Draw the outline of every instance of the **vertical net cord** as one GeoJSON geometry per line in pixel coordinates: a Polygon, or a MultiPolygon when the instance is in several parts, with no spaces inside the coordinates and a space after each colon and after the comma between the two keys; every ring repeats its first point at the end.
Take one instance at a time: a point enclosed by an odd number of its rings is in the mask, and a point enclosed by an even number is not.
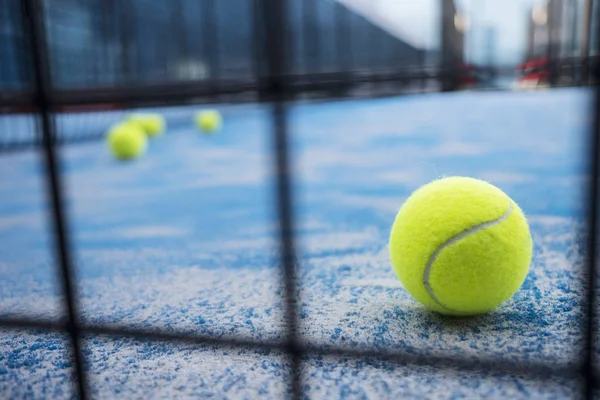
{"type": "Polygon", "coordinates": [[[288,351],[291,358],[291,380],[292,398],[301,399],[300,375],[301,353],[298,341],[296,298],[297,294],[294,255],[293,223],[291,214],[292,210],[291,188],[289,174],[288,139],[285,132],[286,116],[285,104],[277,102],[273,106],[275,145],[277,149],[276,157],[278,180],[278,196],[280,227],[281,255],[284,271],[285,309],[287,332],[288,351]]]}
{"type": "MultiPolygon", "coordinates": [[[[588,239],[586,251],[588,271],[588,283],[583,325],[585,358],[583,362],[584,386],[584,394],[587,399],[593,399],[596,382],[595,377],[596,345],[595,347],[596,309],[597,305],[596,298],[597,270],[597,243],[598,237],[597,226],[600,183],[600,93],[600,86],[595,82],[593,103],[590,111],[592,116],[593,125],[590,130],[589,145],[589,160],[591,171],[591,179],[588,196],[588,214],[587,225],[588,239]]],[[[598,65],[594,65],[595,69],[591,71],[592,80],[597,80],[600,76],[598,65]]],[[[591,14],[594,9],[591,1],[588,5],[589,19],[594,18],[591,14]]],[[[596,29],[600,35],[600,23],[596,29]]],[[[589,56],[589,48],[586,52],[589,56]]],[[[589,46],[589,42],[585,44],[589,46]]],[[[586,69],[590,67],[586,65],[586,69]]]]}
{"type": "Polygon", "coordinates": [[[59,266],[67,312],[66,328],[70,336],[75,368],[78,395],[81,400],[86,400],[86,379],[83,367],[83,357],[81,352],[77,301],[72,280],[72,271],[71,254],[68,241],[67,225],[64,207],[62,185],[56,153],[54,148],[55,142],[54,127],[50,110],[51,106],[49,98],[50,79],[43,20],[43,4],[38,0],[21,0],[25,17],[25,25],[29,33],[36,103],[39,110],[42,131],[43,149],[46,166],[46,181],[52,209],[52,216],[59,266]]]}
{"type": "MultiPolygon", "coordinates": [[[[584,381],[584,394],[587,399],[592,399],[595,386],[595,363],[596,357],[595,334],[596,292],[597,276],[596,272],[597,262],[597,243],[598,235],[597,228],[598,206],[600,183],[600,176],[599,172],[600,164],[600,87],[596,87],[592,109],[593,123],[589,139],[591,178],[589,191],[587,228],[588,232],[588,241],[586,250],[588,262],[588,282],[586,302],[584,313],[585,357],[583,365],[584,381]]],[[[597,80],[598,71],[592,71],[597,80]]]]}
{"type": "Polygon", "coordinates": [[[297,325],[295,259],[294,233],[289,153],[288,149],[287,112],[285,103],[288,98],[288,87],[285,81],[285,74],[288,70],[287,36],[285,30],[287,18],[287,0],[258,0],[259,5],[257,10],[262,18],[262,40],[259,44],[266,53],[266,86],[261,88],[261,95],[266,95],[268,99],[272,101],[273,137],[277,178],[277,201],[279,221],[279,230],[280,250],[283,273],[285,313],[287,332],[287,341],[286,350],[291,359],[291,398],[296,399],[302,398],[301,380],[300,371],[302,353],[297,336],[297,325]]]}

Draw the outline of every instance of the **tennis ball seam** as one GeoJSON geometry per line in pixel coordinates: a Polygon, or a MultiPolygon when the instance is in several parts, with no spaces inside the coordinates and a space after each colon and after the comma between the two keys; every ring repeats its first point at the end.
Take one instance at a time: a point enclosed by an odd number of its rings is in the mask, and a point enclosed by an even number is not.
{"type": "Polygon", "coordinates": [[[451,237],[439,246],[431,255],[425,268],[423,278],[423,284],[427,292],[433,301],[439,306],[447,310],[454,312],[459,312],[451,308],[442,303],[437,297],[433,289],[430,284],[430,276],[433,265],[440,253],[447,247],[455,243],[472,234],[479,232],[483,230],[497,225],[508,219],[513,210],[513,204],[510,200],[508,209],[502,216],[490,221],[486,221],[471,227],[451,237]]]}

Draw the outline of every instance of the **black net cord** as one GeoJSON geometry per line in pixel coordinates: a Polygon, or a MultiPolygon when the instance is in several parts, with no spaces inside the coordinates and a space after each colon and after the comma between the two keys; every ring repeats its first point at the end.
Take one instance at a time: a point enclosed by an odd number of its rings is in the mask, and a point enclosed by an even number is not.
{"type": "Polygon", "coordinates": [[[29,35],[29,44],[31,52],[36,104],[39,113],[43,143],[43,152],[46,166],[45,170],[48,195],[52,209],[51,216],[59,268],[58,273],[61,279],[63,292],[67,314],[66,330],[70,336],[75,370],[75,378],[78,397],[83,400],[87,398],[86,383],[87,383],[83,366],[83,357],[81,351],[77,299],[73,282],[73,272],[70,247],[68,241],[67,223],[63,199],[63,186],[61,180],[59,164],[55,149],[55,134],[49,98],[50,86],[50,74],[47,55],[42,3],[40,0],[22,0],[22,7],[25,17],[25,25],[29,35]]]}
{"type": "MultiPolygon", "coordinates": [[[[548,361],[538,361],[518,362],[490,357],[465,357],[454,355],[441,355],[411,350],[378,348],[358,348],[330,346],[314,343],[299,342],[298,353],[314,356],[339,357],[358,360],[378,360],[401,365],[424,366],[441,369],[448,368],[479,373],[492,370],[496,373],[510,374],[531,379],[548,380],[553,378],[570,379],[581,379],[582,369],[569,363],[552,363],[548,361]]],[[[148,341],[223,347],[288,352],[288,341],[262,341],[247,337],[202,335],[191,329],[175,331],[141,329],[120,325],[91,325],[81,324],[78,332],[87,335],[117,337],[148,341]]],[[[63,333],[68,331],[66,324],[60,322],[29,318],[0,318],[0,327],[4,329],[31,329],[42,331],[63,333]]]]}
{"type": "Polygon", "coordinates": [[[596,306],[597,302],[596,295],[597,273],[597,244],[598,234],[597,229],[598,207],[600,180],[599,172],[600,166],[600,140],[599,136],[600,128],[600,89],[598,86],[595,90],[594,103],[592,107],[594,115],[589,141],[590,158],[590,180],[587,223],[588,241],[586,251],[588,262],[587,295],[584,321],[585,347],[585,356],[583,370],[585,378],[585,394],[587,399],[592,399],[596,383],[594,371],[596,367],[595,362],[596,347],[595,342],[596,318],[596,306]]]}
{"type": "Polygon", "coordinates": [[[302,352],[299,344],[297,330],[298,322],[296,304],[297,289],[296,291],[294,220],[292,212],[292,202],[288,126],[286,102],[288,95],[284,74],[288,71],[289,55],[287,48],[286,20],[288,15],[287,0],[262,0],[259,7],[264,25],[263,45],[266,55],[266,96],[272,101],[273,135],[275,169],[277,174],[277,203],[279,222],[279,235],[281,260],[283,271],[284,296],[287,333],[287,344],[286,348],[291,364],[290,370],[291,378],[291,397],[295,399],[302,399],[301,376],[301,360],[302,352]]]}
{"type": "MultiPolygon", "coordinates": [[[[588,141],[589,147],[590,178],[587,211],[587,224],[588,240],[586,248],[587,264],[587,294],[583,319],[584,345],[585,357],[583,361],[584,385],[584,394],[587,399],[593,399],[596,386],[596,359],[596,335],[597,321],[596,317],[597,301],[596,287],[597,283],[598,235],[598,207],[600,184],[600,90],[598,79],[600,72],[596,63],[592,72],[595,85],[593,103],[590,109],[593,123],[588,141]]],[[[594,16],[592,15],[593,5],[591,0],[587,5],[587,10],[590,14],[588,20],[592,20],[594,16]]],[[[596,28],[596,34],[600,35],[600,23],[596,28]]],[[[597,19],[600,15],[595,15],[597,19]]]]}

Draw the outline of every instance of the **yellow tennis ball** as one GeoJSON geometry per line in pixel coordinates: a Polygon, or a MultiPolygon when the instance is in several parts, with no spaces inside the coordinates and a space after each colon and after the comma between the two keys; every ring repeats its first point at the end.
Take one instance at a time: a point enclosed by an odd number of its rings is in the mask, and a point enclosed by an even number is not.
{"type": "Polygon", "coordinates": [[[147,145],[147,140],[146,135],[142,129],[137,124],[129,123],[119,123],[110,129],[107,135],[107,141],[109,148],[114,156],[119,159],[126,160],[138,158],[146,151],[147,145]]]}
{"type": "Polygon", "coordinates": [[[473,315],[491,311],[515,294],[525,280],[532,257],[532,241],[526,218],[517,204],[498,188],[486,182],[466,177],[451,177],[431,182],[415,191],[406,201],[398,212],[391,231],[389,247],[393,268],[405,289],[416,299],[430,309],[444,314],[459,315],[473,315]]]}
{"type": "Polygon", "coordinates": [[[221,129],[222,123],[222,119],[221,115],[218,111],[214,110],[206,110],[200,112],[196,114],[195,119],[196,125],[204,132],[210,133],[215,131],[221,129]]]}
{"type": "Polygon", "coordinates": [[[148,137],[154,137],[160,135],[164,132],[166,124],[164,118],[157,114],[132,114],[127,117],[127,121],[139,124],[148,137]]]}

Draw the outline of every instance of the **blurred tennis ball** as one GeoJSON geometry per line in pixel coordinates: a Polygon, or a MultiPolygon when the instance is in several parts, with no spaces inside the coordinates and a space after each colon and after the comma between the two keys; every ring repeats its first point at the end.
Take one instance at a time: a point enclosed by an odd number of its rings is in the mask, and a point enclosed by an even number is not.
{"type": "Polygon", "coordinates": [[[150,114],[152,113],[144,114],[138,113],[136,114],[132,114],[127,117],[127,121],[139,124],[148,137],[155,137],[160,135],[164,132],[166,124],[164,118],[157,114],[150,114]]]}
{"type": "Polygon", "coordinates": [[[114,126],[107,132],[107,143],[111,152],[115,158],[122,160],[128,160],[138,158],[146,151],[147,145],[147,138],[145,133],[139,125],[134,123],[124,122],[114,126]]]}
{"type": "Polygon", "coordinates": [[[222,126],[222,119],[221,115],[218,111],[214,110],[205,110],[196,114],[195,118],[195,122],[199,129],[207,133],[211,133],[215,131],[220,130],[222,126]]]}

